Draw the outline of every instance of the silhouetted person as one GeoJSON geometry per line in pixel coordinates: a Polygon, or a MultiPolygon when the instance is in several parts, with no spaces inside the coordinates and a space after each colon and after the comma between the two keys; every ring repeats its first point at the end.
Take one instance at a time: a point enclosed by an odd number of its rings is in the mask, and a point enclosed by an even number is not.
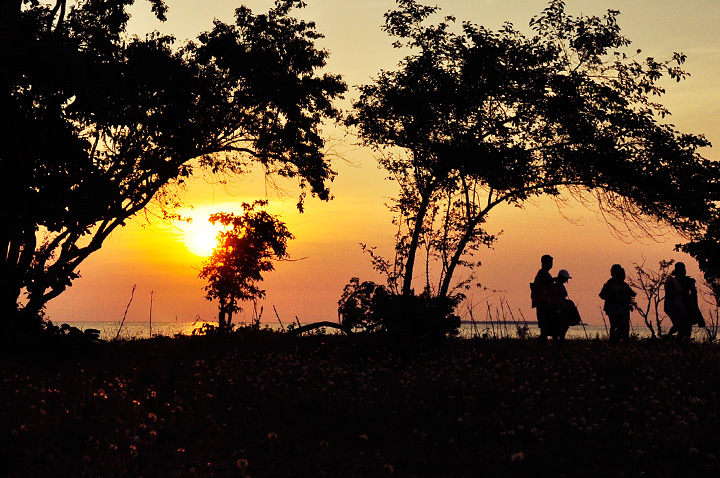
{"type": "Polygon", "coordinates": [[[538,325],[540,329],[540,333],[539,340],[545,342],[549,336],[558,336],[558,316],[556,306],[556,294],[557,294],[555,281],[549,272],[553,266],[553,258],[549,255],[543,255],[541,258],[541,268],[537,273],[531,287],[531,293],[532,307],[536,309],[538,325]]]}
{"type": "Polygon", "coordinates": [[[681,283],[683,294],[683,300],[690,324],[690,326],[697,325],[700,327],[705,327],[705,322],[700,310],[698,300],[698,296],[695,279],[686,275],[685,275],[679,279],[681,283]]]}
{"type": "Polygon", "coordinates": [[[689,339],[692,332],[692,325],[698,322],[700,326],[704,326],[704,321],[700,313],[697,298],[697,291],[694,279],[687,276],[685,264],[681,262],[677,262],[673,271],[665,283],[665,291],[664,308],[665,312],[670,318],[672,326],[668,332],[668,337],[677,333],[679,339],[689,339]]]}
{"type": "Polygon", "coordinates": [[[570,319],[569,315],[571,312],[569,308],[574,309],[573,313],[576,313],[575,305],[569,300],[567,291],[565,284],[572,278],[567,270],[561,269],[555,279],[555,294],[554,299],[558,317],[557,332],[557,338],[564,339],[570,325],[570,319]]]}
{"type": "Polygon", "coordinates": [[[610,323],[610,342],[615,343],[621,340],[629,340],[630,311],[632,310],[632,301],[636,294],[625,281],[626,275],[625,270],[618,264],[614,264],[611,268],[611,277],[603,286],[599,296],[605,301],[604,306],[604,311],[608,316],[610,323]]]}

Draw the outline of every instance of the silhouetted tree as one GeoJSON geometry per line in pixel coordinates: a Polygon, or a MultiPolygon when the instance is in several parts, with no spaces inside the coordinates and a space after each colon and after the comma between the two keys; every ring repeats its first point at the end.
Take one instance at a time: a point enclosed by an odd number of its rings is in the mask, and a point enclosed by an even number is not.
{"type": "MultiPolygon", "coordinates": [[[[129,16],[126,9],[134,0],[69,2],[59,0],[49,6],[38,2],[1,0],[0,7],[0,74],[2,129],[0,145],[0,199],[3,205],[0,234],[0,317],[3,327],[35,319],[48,301],[62,293],[79,274],[78,267],[92,252],[97,251],[111,232],[156,199],[164,211],[171,211],[177,200],[165,185],[181,183],[194,172],[189,161],[196,160],[202,168],[240,174],[253,163],[262,165],[266,172],[298,178],[302,190],[298,206],[301,211],[308,184],[311,193],[326,201],[330,195],[325,183],[335,175],[323,153],[324,143],[318,128],[325,119],[340,115],[331,103],[347,89],[340,76],[316,74],[325,64],[328,53],[314,46],[320,36],[313,23],[290,17],[291,10],[304,4],[297,0],[278,0],[268,13],[255,15],[246,7],[237,8],[235,25],[215,21],[214,28],[181,47],[174,46],[174,38],[154,32],[141,39],[125,33],[129,16]],[[12,321],[19,315],[28,320],[12,321]]],[[[157,18],[164,20],[166,8],[162,0],[150,0],[157,18]]]]}
{"type": "Polygon", "coordinates": [[[660,313],[660,305],[664,299],[664,286],[666,281],[670,275],[670,267],[674,264],[674,260],[665,261],[661,260],[656,271],[647,271],[644,264],[633,264],[635,273],[628,277],[628,282],[631,287],[639,291],[642,295],[645,302],[642,306],[635,301],[636,311],[640,314],[651,333],[652,338],[656,338],[656,332],[653,323],[653,315],[655,320],[655,325],[657,328],[657,335],[663,336],[662,325],[664,318],[660,313]]]}
{"type": "Polygon", "coordinates": [[[209,221],[213,224],[218,223],[232,229],[221,231],[218,235],[218,244],[211,256],[203,265],[199,277],[207,280],[208,284],[205,288],[207,300],[218,300],[219,312],[219,330],[224,333],[232,330],[232,315],[242,309],[238,302],[259,300],[265,296],[265,291],[258,287],[258,282],[263,280],[262,273],[274,270],[273,260],[287,259],[287,240],[294,238],[281,220],[265,211],[256,208],[267,206],[267,201],[256,201],[251,204],[243,203],[243,213],[239,216],[229,213],[217,213],[210,216],[209,221]]]}
{"type": "Polygon", "coordinates": [[[686,56],[675,52],[668,61],[636,60],[640,52],[623,53],[631,42],[621,34],[616,18],[620,12],[609,10],[604,17],[567,16],[562,0],[554,0],[530,24],[536,35],[528,38],[506,23],[497,33],[465,21],[459,34],[453,31],[454,17],[429,26],[426,21],[439,8],[422,6],[413,0],[397,0],[398,8],[385,14],[384,31],[397,39],[394,46],[411,50],[395,71],[382,71],[372,84],[364,85],[347,124],[357,126],[361,140],[381,153],[380,164],[401,187],[394,205],[399,226],[404,228],[396,242],[397,264],[393,269],[403,295],[413,294],[417,256],[424,247],[427,259],[439,264],[433,273],[426,262],[424,289],[442,297],[456,291],[453,279],[459,266],[473,267],[472,254],[479,246],[492,244],[497,239],[482,228],[491,210],[504,203],[519,206],[532,197],[568,193],[599,210],[609,220],[618,219],[647,233],[656,218],[688,235],[704,230],[715,208],[709,191],[717,187],[718,166],[698,155],[697,148],[709,145],[705,137],[681,133],[660,121],[670,113],[655,99],[665,92],[658,82],[667,77],[679,81],[688,75],[680,68],[686,56]]]}
{"type": "MultiPolygon", "coordinates": [[[[698,235],[689,243],[677,246],[683,251],[693,256],[698,262],[700,269],[703,273],[705,281],[713,295],[717,306],[720,306],[720,215],[712,221],[703,234],[698,235]]],[[[720,193],[720,184],[715,189],[720,193]]],[[[716,202],[720,202],[720,197],[716,197],[716,202]]]]}

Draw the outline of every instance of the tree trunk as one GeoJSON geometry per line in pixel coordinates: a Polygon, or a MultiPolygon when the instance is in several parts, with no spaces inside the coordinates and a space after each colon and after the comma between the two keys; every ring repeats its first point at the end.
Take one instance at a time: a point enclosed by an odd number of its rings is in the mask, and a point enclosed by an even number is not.
{"type": "Polygon", "coordinates": [[[13,287],[8,287],[4,278],[0,287],[2,287],[2,291],[0,293],[0,330],[7,331],[15,328],[18,314],[17,301],[19,294],[19,290],[16,291],[13,287]]]}
{"type": "Polygon", "coordinates": [[[402,293],[403,296],[410,296],[413,290],[412,285],[414,267],[414,263],[416,258],[417,250],[419,246],[420,238],[423,228],[423,223],[427,212],[431,197],[435,187],[435,181],[432,181],[422,192],[421,203],[418,209],[407,257],[405,266],[402,293]]]}
{"type": "Polygon", "coordinates": [[[448,294],[451,281],[455,270],[460,261],[461,257],[471,238],[477,226],[484,217],[486,212],[484,212],[474,217],[470,222],[451,259],[449,264],[438,295],[440,297],[446,297],[448,294]]]}
{"type": "Polygon", "coordinates": [[[40,310],[30,313],[30,308],[26,314],[24,308],[20,309],[18,304],[23,288],[26,284],[26,278],[30,272],[36,246],[36,239],[34,229],[24,228],[12,223],[10,232],[6,230],[0,243],[2,247],[2,255],[0,259],[0,320],[4,330],[20,329],[25,324],[17,323],[23,319],[38,315],[40,310]],[[12,229],[18,228],[20,232],[12,229]]]}
{"type": "Polygon", "coordinates": [[[224,306],[222,300],[219,307],[218,324],[218,328],[220,332],[225,332],[226,326],[226,320],[227,312],[224,306]]]}
{"type": "Polygon", "coordinates": [[[227,333],[231,332],[232,328],[232,311],[228,311],[227,315],[227,319],[224,332],[228,332],[227,333]]]}

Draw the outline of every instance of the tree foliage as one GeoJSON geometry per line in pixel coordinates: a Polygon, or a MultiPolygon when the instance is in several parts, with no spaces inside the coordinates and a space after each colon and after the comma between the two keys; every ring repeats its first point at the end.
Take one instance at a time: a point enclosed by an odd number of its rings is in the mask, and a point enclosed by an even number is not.
{"type": "Polygon", "coordinates": [[[442,339],[449,335],[457,335],[460,325],[460,318],[453,313],[457,305],[457,298],[435,297],[426,292],[419,295],[400,295],[385,286],[369,281],[360,282],[355,276],[344,289],[338,304],[338,311],[343,327],[350,330],[368,332],[385,332],[395,339],[403,341],[408,340],[432,341],[442,339]]]}
{"type": "Polygon", "coordinates": [[[380,302],[389,294],[385,286],[377,284],[371,281],[366,281],[360,282],[359,278],[353,277],[348,284],[344,287],[342,296],[338,302],[338,312],[343,326],[351,330],[358,330],[372,332],[378,330],[382,327],[382,322],[376,311],[378,310],[380,302]]]}
{"type": "Polygon", "coordinates": [[[417,258],[424,248],[426,260],[424,289],[445,297],[468,281],[453,281],[459,266],[475,267],[472,256],[479,247],[493,244],[497,238],[482,228],[491,210],[500,205],[519,205],[537,196],[569,194],[598,209],[609,221],[622,220],[632,231],[652,233],[652,224],[660,221],[690,236],[703,231],[717,210],[711,192],[718,188],[719,167],[698,154],[698,148],[710,145],[703,136],[681,133],[664,120],[670,112],[658,102],[664,79],[681,80],[688,74],[681,68],[686,56],[676,52],[667,60],[639,59],[640,51],[628,52],[630,41],[620,33],[617,11],[609,10],[605,16],[568,16],[562,1],[552,0],[543,12],[529,23],[535,34],[528,38],[508,23],[496,32],[466,21],[457,30],[453,16],[431,25],[428,20],[439,8],[422,6],[413,0],[397,0],[398,8],[386,14],[384,30],[396,39],[395,46],[410,51],[394,71],[381,71],[374,82],[360,87],[361,94],[347,123],[356,127],[363,142],[379,152],[379,163],[401,187],[394,206],[401,231],[396,244],[402,295],[413,294],[417,258]]]}
{"type": "MultiPolygon", "coordinates": [[[[680,245],[679,249],[693,256],[698,262],[700,270],[703,272],[704,278],[714,297],[717,305],[720,307],[720,214],[709,224],[704,233],[695,235],[692,241],[685,244],[680,245]]],[[[719,196],[716,201],[720,201],[719,196]]]]}
{"type": "MultiPolygon", "coordinates": [[[[201,34],[196,41],[178,47],[173,38],[152,31],[144,39],[126,34],[130,1],[85,0],[74,2],[59,0],[49,6],[35,1],[2,1],[0,13],[0,49],[3,129],[0,144],[0,195],[3,203],[0,266],[0,318],[9,321],[18,314],[35,318],[49,300],[63,292],[79,274],[78,267],[111,233],[155,199],[168,211],[177,200],[165,187],[170,183],[180,183],[193,172],[190,160],[216,171],[242,173],[251,164],[260,164],[268,172],[299,179],[302,191],[298,205],[301,211],[307,188],[321,199],[329,199],[327,183],[335,175],[323,153],[322,121],[340,115],[331,102],[347,89],[340,76],[317,73],[325,64],[328,53],[314,46],[320,36],[313,23],[292,18],[291,11],[303,3],[295,0],[278,0],[266,14],[255,14],[245,7],[238,8],[234,25],[216,21],[212,30],[201,34]]],[[[152,9],[160,20],[165,19],[166,5],[160,0],[151,0],[152,9]]]]}
{"type": "Polygon", "coordinates": [[[228,228],[218,234],[218,244],[211,256],[203,265],[199,277],[207,280],[208,284],[205,288],[207,300],[218,300],[219,312],[219,331],[224,332],[232,330],[232,315],[241,310],[240,302],[257,300],[265,297],[265,291],[257,285],[263,278],[263,273],[274,270],[273,261],[288,258],[287,241],[294,238],[284,223],[274,216],[259,208],[267,206],[267,201],[256,201],[251,204],[243,203],[243,214],[239,216],[229,213],[217,213],[210,216],[209,221],[213,224],[218,223],[228,228]]]}

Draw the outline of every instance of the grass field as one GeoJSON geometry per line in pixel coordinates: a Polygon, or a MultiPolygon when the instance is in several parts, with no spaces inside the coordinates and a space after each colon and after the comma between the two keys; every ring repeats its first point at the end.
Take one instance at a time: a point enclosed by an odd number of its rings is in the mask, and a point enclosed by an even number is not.
{"type": "Polygon", "coordinates": [[[0,475],[11,477],[111,476],[132,477],[214,476],[219,477],[501,477],[525,476],[610,477],[681,477],[720,476],[720,422],[719,418],[720,348],[713,344],[636,341],[620,347],[598,340],[574,340],[544,345],[524,340],[451,340],[434,347],[398,346],[379,340],[333,336],[294,337],[266,331],[247,331],[228,337],[161,338],[78,347],[63,345],[3,354],[0,422],[2,459],[0,475]]]}

